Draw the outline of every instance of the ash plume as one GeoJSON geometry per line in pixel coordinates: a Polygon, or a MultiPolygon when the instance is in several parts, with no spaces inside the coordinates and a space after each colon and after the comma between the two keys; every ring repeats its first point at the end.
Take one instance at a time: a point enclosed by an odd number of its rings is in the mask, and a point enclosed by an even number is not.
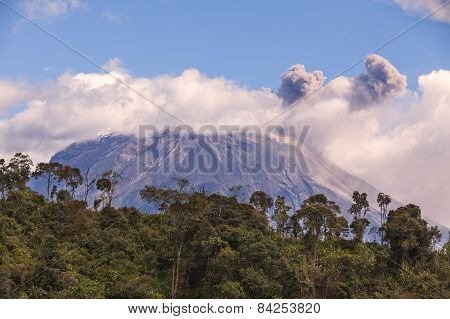
{"type": "Polygon", "coordinates": [[[278,90],[278,94],[283,100],[286,105],[292,104],[292,103],[309,95],[321,88],[325,79],[322,71],[307,72],[304,65],[297,64],[293,65],[281,76],[282,82],[280,89],[278,90]]]}

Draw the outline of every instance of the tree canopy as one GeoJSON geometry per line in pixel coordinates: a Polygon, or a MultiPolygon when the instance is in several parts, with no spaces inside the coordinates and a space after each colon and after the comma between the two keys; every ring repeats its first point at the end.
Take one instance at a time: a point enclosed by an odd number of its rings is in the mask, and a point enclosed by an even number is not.
{"type": "MultiPolygon", "coordinates": [[[[420,208],[414,205],[407,205],[389,212],[383,226],[386,240],[383,244],[362,241],[364,230],[351,226],[354,235],[349,234],[349,226],[340,207],[322,194],[310,196],[295,213],[280,196],[275,200],[261,191],[255,192],[248,203],[233,195],[209,194],[189,189],[187,180],[179,178],[176,190],[148,186],[139,193],[142,199],[160,208],[158,214],[145,214],[134,208],[116,208],[111,204],[120,182],[120,174],[109,171],[100,177],[97,187],[104,205],[94,210],[84,198],[84,183],[92,183],[91,179],[81,180],[79,171],[56,165],[51,166],[38,165],[34,175],[43,178],[55,174],[55,168],[65,170],[66,182],[51,181],[59,188],[55,199],[34,192],[25,186],[32,174],[31,159],[20,153],[9,163],[0,159],[0,181],[4,196],[0,201],[0,298],[275,298],[450,298],[450,247],[448,243],[441,249],[436,249],[434,244],[440,236],[439,231],[422,219],[420,208]]],[[[355,192],[351,211],[353,222],[364,220],[368,210],[367,195],[355,192]]]]}

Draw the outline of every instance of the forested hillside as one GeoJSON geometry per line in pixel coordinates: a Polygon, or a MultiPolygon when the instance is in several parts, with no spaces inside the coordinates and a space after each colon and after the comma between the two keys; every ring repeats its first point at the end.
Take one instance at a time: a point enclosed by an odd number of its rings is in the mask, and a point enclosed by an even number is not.
{"type": "Polygon", "coordinates": [[[305,201],[300,209],[293,211],[281,197],[274,199],[262,192],[255,192],[248,203],[238,202],[238,186],[228,196],[191,190],[188,180],[178,179],[178,189],[165,189],[148,186],[139,193],[142,199],[160,207],[160,214],[144,214],[133,208],[115,209],[112,205],[120,178],[119,174],[109,171],[96,181],[84,180],[77,169],[53,163],[39,163],[33,171],[31,161],[26,155],[18,154],[7,163],[0,159],[0,298],[279,298],[450,298],[450,244],[439,250],[432,249],[440,235],[437,229],[429,226],[422,218],[420,208],[411,204],[388,212],[390,197],[380,193],[378,200],[384,223],[381,229],[376,230],[382,238],[382,244],[363,242],[363,234],[370,230],[365,216],[368,207],[366,194],[355,191],[350,212],[354,217],[350,226],[341,215],[340,208],[319,193],[305,201]],[[94,205],[90,205],[81,198],[73,198],[77,188],[96,188],[102,193],[94,205]],[[26,186],[30,178],[41,178],[47,181],[47,197],[33,192],[26,186]]]}

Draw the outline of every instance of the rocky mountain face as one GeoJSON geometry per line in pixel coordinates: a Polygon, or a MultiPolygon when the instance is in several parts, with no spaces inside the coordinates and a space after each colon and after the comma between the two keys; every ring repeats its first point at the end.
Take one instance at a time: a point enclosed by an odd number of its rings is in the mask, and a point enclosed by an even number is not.
{"type": "MultiPolygon", "coordinates": [[[[187,178],[194,189],[203,191],[229,194],[231,187],[240,186],[239,199],[246,202],[255,190],[262,190],[273,197],[284,196],[288,204],[297,209],[305,199],[314,194],[322,193],[341,206],[343,216],[350,221],[352,217],[346,212],[351,204],[352,193],[356,190],[367,193],[371,203],[371,212],[366,216],[373,226],[378,226],[380,222],[376,199],[379,192],[376,188],[327,161],[306,146],[301,148],[266,137],[258,136],[222,135],[210,136],[191,134],[162,133],[143,140],[133,136],[111,134],[97,139],[73,144],[53,156],[51,160],[79,168],[83,174],[88,170],[91,178],[99,177],[103,172],[111,169],[120,173],[122,177],[117,197],[114,202],[114,206],[134,206],[146,212],[154,212],[154,208],[139,199],[139,191],[147,185],[153,185],[163,187],[176,187],[176,178],[187,178]]],[[[376,238],[376,233],[367,234],[367,239],[371,240],[376,238]]],[[[443,237],[447,236],[448,230],[442,227],[443,237]]],[[[94,191],[90,196],[91,201],[98,195],[94,191]]],[[[390,208],[394,208],[401,205],[395,201],[390,208]]],[[[42,187],[35,183],[34,187],[38,190],[42,187]]]]}

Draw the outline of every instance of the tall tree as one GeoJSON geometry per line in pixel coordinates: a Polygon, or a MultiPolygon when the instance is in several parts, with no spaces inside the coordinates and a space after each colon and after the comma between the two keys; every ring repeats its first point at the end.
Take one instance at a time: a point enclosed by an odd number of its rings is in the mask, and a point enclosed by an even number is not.
{"type": "Polygon", "coordinates": [[[8,191],[18,190],[26,188],[26,183],[30,180],[31,170],[33,163],[31,159],[28,155],[20,153],[16,153],[13,158],[9,162],[9,163],[6,169],[8,177],[8,183],[7,187],[8,191]]]}
{"type": "Polygon", "coordinates": [[[298,239],[301,237],[302,233],[302,228],[300,224],[300,215],[296,213],[295,213],[291,216],[290,217],[288,223],[289,226],[288,227],[293,237],[298,239]]]}
{"type": "Polygon", "coordinates": [[[104,206],[111,206],[112,202],[115,198],[119,183],[122,178],[120,173],[112,170],[108,170],[101,175],[101,178],[96,181],[96,187],[101,193],[99,201],[102,202],[104,206]]]}
{"type": "Polygon", "coordinates": [[[381,244],[385,243],[384,242],[384,230],[383,226],[386,221],[388,209],[388,207],[392,201],[390,196],[383,193],[379,193],[377,200],[378,203],[380,208],[380,221],[381,225],[380,229],[381,239],[381,244]]]}
{"type": "Polygon", "coordinates": [[[94,178],[91,179],[90,176],[90,171],[91,167],[90,167],[86,170],[85,174],[84,183],[84,194],[83,198],[86,205],[88,204],[88,200],[89,194],[93,188],[96,184],[96,179],[94,178]]]}
{"type": "Polygon", "coordinates": [[[80,173],[80,171],[78,168],[74,168],[69,166],[64,166],[59,169],[58,173],[58,177],[60,181],[65,183],[66,188],[69,192],[71,197],[74,198],[76,189],[83,183],[83,178],[80,173]]]}
{"type": "Polygon", "coordinates": [[[327,238],[338,237],[347,229],[347,223],[343,217],[339,216],[340,212],[340,208],[335,202],[328,200],[326,196],[322,194],[312,196],[306,200],[305,200],[300,209],[295,213],[296,217],[303,225],[303,230],[302,234],[306,244],[308,246],[312,259],[316,261],[316,254],[319,241],[327,238]]]}
{"type": "Polygon", "coordinates": [[[370,208],[366,193],[360,193],[356,190],[353,194],[353,203],[348,213],[352,214],[354,218],[350,226],[354,233],[356,241],[361,242],[363,241],[364,234],[365,230],[370,223],[367,218],[365,218],[366,214],[370,211],[370,208]]]}
{"type": "Polygon", "coordinates": [[[9,177],[8,176],[7,167],[6,163],[4,159],[0,159],[0,197],[3,201],[5,198],[6,192],[7,190],[9,177]]]}
{"type": "Polygon", "coordinates": [[[411,204],[407,205],[390,212],[385,225],[386,239],[390,246],[394,259],[399,263],[406,261],[414,263],[421,261],[426,261],[431,254],[435,243],[440,239],[440,233],[437,227],[429,227],[427,222],[421,218],[421,211],[419,207],[411,204]]]}
{"type": "Polygon", "coordinates": [[[278,233],[279,233],[284,237],[286,236],[289,230],[289,214],[288,214],[291,209],[292,208],[285,203],[285,198],[283,197],[278,196],[275,202],[275,207],[274,212],[272,216],[272,220],[275,222],[278,233]]]}
{"type": "Polygon", "coordinates": [[[173,245],[173,253],[172,276],[171,294],[172,298],[177,298],[179,286],[180,268],[180,263],[182,258],[187,235],[198,220],[193,216],[204,209],[193,209],[196,205],[190,202],[191,196],[183,191],[189,183],[184,179],[177,179],[178,190],[163,189],[152,186],[146,186],[140,193],[142,199],[150,203],[155,203],[159,205],[162,210],[163,216],[168,222],[170,226],[169,232],[173,245]]]}
{"type": "Polygon", "coordinates": [[[31,174],[33,178],[38,179],[42,177],[45,181],[46,185],[47,196],[47,200],[50,200],[51,190],[55,183],[59,181],[59,176],[61,168],[63,167],[62,164],[56,162],[53,162],[49,163],[41,163],[37,164],[35,171],[31,174]]]}
{"type": "Polygon", "coordinates": [[[249,201],[251,205],[257,209],[257,210],[263,214],[267,214],[270,208],[272,207],[274,203],[272,198],[268,195],[262,191],[255,191],[251,196],[249,201]]]}

